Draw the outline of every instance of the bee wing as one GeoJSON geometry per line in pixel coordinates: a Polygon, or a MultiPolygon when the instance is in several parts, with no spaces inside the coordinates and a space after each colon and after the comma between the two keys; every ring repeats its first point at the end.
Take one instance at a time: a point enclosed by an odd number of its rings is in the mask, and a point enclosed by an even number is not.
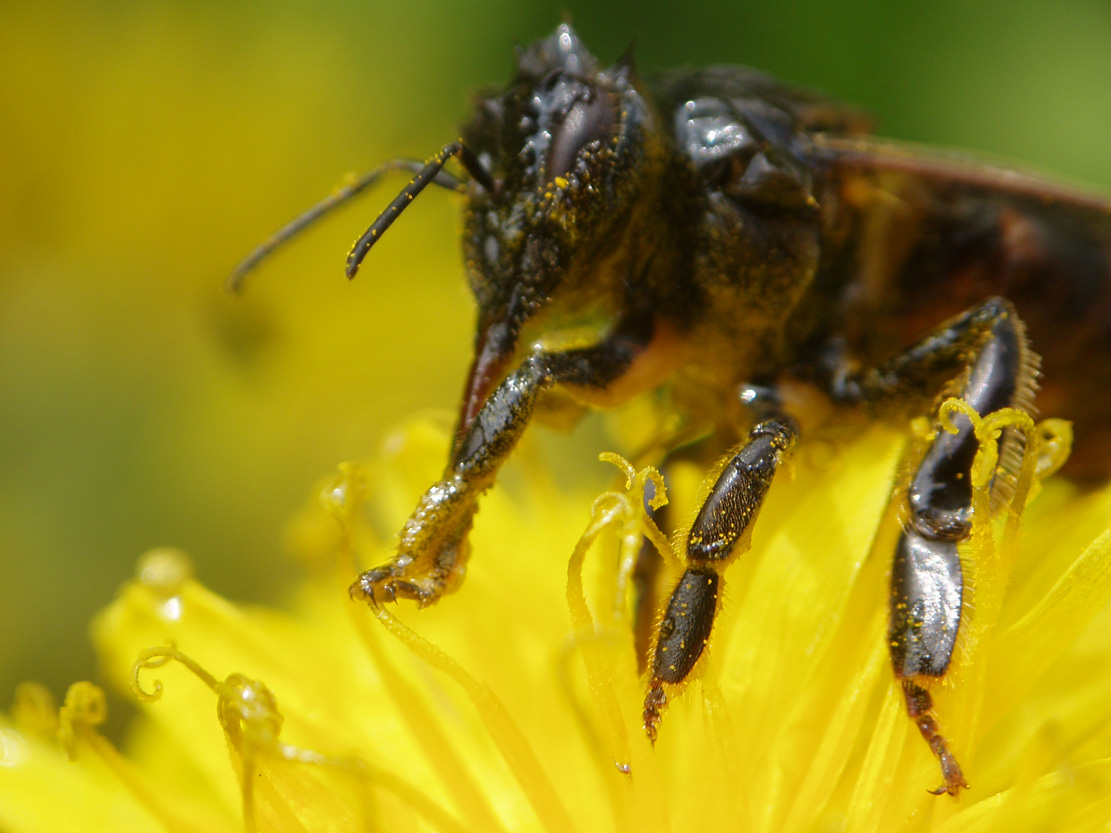
{"type": "Polygon", "coordinates": [[[968,154],[867,136],[847,136],[830,133],[817,133],[811,137],[815,151],[832,171],[846,175],[879,176],[886,174],[917,180],[932,190],[948,187],[961,187],[978,192],[998,194],[1002,197],[1036,202],[1046,207],[1068,206],[1098,215],[1092,219],[1106,224],[1111,218],[1111,197],[1056,181],[1052,178],[968,154]]]}

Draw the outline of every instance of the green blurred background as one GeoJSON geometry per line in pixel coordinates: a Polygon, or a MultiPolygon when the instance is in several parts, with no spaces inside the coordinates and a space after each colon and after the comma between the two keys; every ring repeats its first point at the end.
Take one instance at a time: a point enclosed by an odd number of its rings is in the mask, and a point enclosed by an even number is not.
{"type": "Polygon", "coordinates": [[[0,6],[0,709],[18,680],[37,677],[60,694],[71,680],[96,675],[86,625],[148,548],[169,543],[189,551],[204,582],[228,597],[279,603],[298,571],[284,552],[283,534],[314,481],[340,461],[370,455],[388,427],[416,409],[453,407],[465,371],[472,311],[460,272],[454,198],[431,193],[393,230],[352,285],[341,278],[347,246],[403,182],[394,181],[310,234],[257,274],[240,300],[223,295],[220,282],[237,260],[272,229],[329,191],[344,174],[395,156],[425,157],[455,135],[471,93],[507,79],[514,45],[542,36],[567,16],[601,59],[612,60],[634,39],[643,70],[715,62],[749,63],[871,109],[887,135],[1002,154],[1097,185],[1111,186],[1111,6],[1104,0],[1035,3],[946,1],[925,4],[777,2],[655,3],[493,0],[336,3],[66,2],[5,0],[0,6]]]}

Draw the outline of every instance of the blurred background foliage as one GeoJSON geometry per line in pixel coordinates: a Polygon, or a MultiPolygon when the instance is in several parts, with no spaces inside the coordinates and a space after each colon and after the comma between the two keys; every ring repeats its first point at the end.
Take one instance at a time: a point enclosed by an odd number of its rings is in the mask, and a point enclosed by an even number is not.
{"type": "Polygon", "coordinates": [[[721,61],[753,65],[871,109],[885,135],[996,153],[1100,186],[1111,186],[1111,7],[1105,0],[938,2],[611,2],[488,0],[329,3],[6,0],[0,6],[0,708],[19,679],[39,678],[60,694],[71,680],[96,675],[85,627],[148,548],[169,543],[189,551],[204,582],[228,597],[278,603],[298,570],[283,553],[283,531],[319,476],[373,452],[387,428],[416,409],[454,408],[468,360],[472,307],[460,271],[454,198],[431,193],[393,230],[352,285],[341,278],[346,247],[401,185],[399,178],[308,235],[259,272],[238,301],[220,291],[224,275],[258,240],[337,184],[343,174],[397,156],[424,158],[455,135],[472,93],[508,79],[515,43],[528,43],[568,17],[601,60],[613,60],[633,41],[643,71],[721,61]]]}

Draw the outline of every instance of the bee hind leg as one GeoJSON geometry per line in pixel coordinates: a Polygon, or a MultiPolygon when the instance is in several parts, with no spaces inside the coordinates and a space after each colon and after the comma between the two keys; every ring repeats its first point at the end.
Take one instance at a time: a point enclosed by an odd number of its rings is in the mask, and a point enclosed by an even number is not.
{"type": "MultiPolygon", "coordinates": [[[[940,763],[944,782],[934,793],[956,795],[968,786],[958,763],[933,716],[933,702],[924,685],[947,674],[961,621],[964,580],[957,546],[970,537],[972,528],[971,468],[979,446],[971,421],[960,413],[952,418],[956,433],[949,433],[935,416],[934,436],[910,478],[905,496],[906,504],[892,569],[888,639],[894,673],[902,686],[908,713],[940,763]]],[[[936,395],[935,412],[944,396],[959,396],[982,416],[1009,406],[1031,410],[1038,359],[1026,342],[1024,326],[1009,301],[992,297],[946,324],[882,366],[844,377],[841,398],[873,405],[912,399],[931,389],[936,395]]],[[[1004,432],[999,468],[993,482],[993,500],[1007,491],[1013,466],[1021,450],[1021,438],[1012,432],[1004,432]]]]}

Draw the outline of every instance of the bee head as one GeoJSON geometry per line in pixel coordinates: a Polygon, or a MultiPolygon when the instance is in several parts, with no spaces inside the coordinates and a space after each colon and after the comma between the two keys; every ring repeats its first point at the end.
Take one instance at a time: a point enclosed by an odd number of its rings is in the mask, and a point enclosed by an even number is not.
{"type": "Polygon", "coordinates": [[[493,190],[472,186],[465,219],[464,246],[470,282],[479,305],[479,338],[498,336],[502,354],[515,349],[523,326],[542,312],[577,313],[615,304],[624,277],[614,265],[645,194],[654,182],[662,155],[651,112],[629,59],[603,69],[566,23],[548,37],[518,52],[515,80],[507,89],[479,97],[462,139],[494,181],[493,190]]]}

